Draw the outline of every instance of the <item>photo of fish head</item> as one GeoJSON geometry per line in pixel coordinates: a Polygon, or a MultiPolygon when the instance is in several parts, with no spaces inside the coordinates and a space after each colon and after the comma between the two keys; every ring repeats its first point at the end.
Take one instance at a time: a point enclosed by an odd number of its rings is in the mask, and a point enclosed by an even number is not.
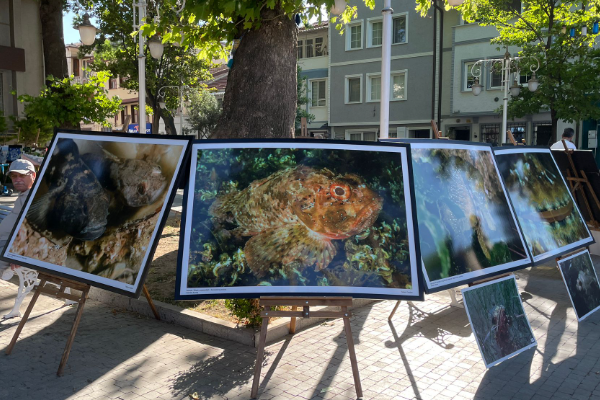
{"type": "Polygon", "coordinates": [[[492,274],[506,269],[529,265],[530,260],[499,176],[490,147],[456,144],[411,143],[416,204],[419,227],[420,248],[427,283],[431,291],[459,285],[479,277],[492,274]]]}
{"type": "Polygon", "coordinates": [[[550,150],[545,149],[496,150],[498,166],[528,246],[536,261],[555,256],[562,252],[581,247],[593,240],[589,231],[552,156],[550,150]]]}
{"type": "Polygon", "coordinates": [[[178,172],[188,141],[174,141],[172,146],[166,143],[155,143],[151,140],[107,136],[103,137],[64,133],[56,136],[21,219],[6,252],[34,265],[85,278],[128,291],[137,286],[139,273],[147,261],[151,245],[178,172]]]}
{"type": "Polygon", "coordinates": [[[465,308],[474,334],[486,366],[488,368],[531,347],[537,345],[523,307],[514,276],[510,276],[468,288],[462,290],[465,308]]]}
{"type": "Polygon", "coordinates": [[[304,293],[339,291],[359,288],[366,293],[373,289],[384,294],[419,295],[415,263],[414,236],[409,192],[404,192],[408,181],[406,152],[380,151],[373,145],[370,149],[342,150],[331,147],[297,148],[274,144],[270,147],[202,148],[193,151],[195,181],[189,192],[185,239],[182,245],[183,257],[180,296],[203,296],[217,288],[229,294],[248,293],[254,296],[259,293],[300,291],[304,293]]]}
{"type": "Polygon", "coordinates": [[[586,250],[565,258],[558,261],[558,265],[577,316],[579,321],[584,319],[594,312],[600,309],[600,286],[597,274],[595,269],[589,252],[586,250]]]}

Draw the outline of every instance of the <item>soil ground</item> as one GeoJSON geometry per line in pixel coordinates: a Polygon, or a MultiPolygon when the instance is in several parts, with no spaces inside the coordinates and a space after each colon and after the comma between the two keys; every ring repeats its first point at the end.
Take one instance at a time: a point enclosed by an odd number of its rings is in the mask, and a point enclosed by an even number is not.
{"type": "Polygon", "coordinates": [[[180,223],[181,221],[180,215],[175,216],[170,216],[167,220],[155,253],[154,258],[145,283],[151,295],[152,299],[213,316],[230,322],[237,323],[237,319],[229,313],[224,304],[224,300],[177,301],[174,300],[174,295],[176,288],[176,279],[177,257],[179,246],[180,223]]]}

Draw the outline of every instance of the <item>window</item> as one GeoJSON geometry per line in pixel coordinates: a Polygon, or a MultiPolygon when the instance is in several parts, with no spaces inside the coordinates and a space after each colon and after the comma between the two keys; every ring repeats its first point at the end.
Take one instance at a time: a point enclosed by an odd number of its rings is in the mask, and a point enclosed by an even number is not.
{"type": "Polygon", "coordinates": [[[381,97],[381,74],[367,74],[367,101],[380,101],[381,97]]]}
{"type": "Polygon", "coordinates": [[[377,47],[382,45],[382,41],[383,25],[382,18],[374,18],[368,20],[367,47],[377,47]]]}
{"type": "Polygon", "coordinates": [[[391,74],[390,82],[391,86],[390,93],[390,100],[406,100],[406,72],[395,72],[391,74]]]}
{"type": "Polygon", "coordinates": [[[519,80],[518,81],[520,85],[527,85],[529,80],[531,79],[530,71],[521,71],[519,76],[519,80]]]}
{"type": "Polygon", "coordinates": [[[72,58],[72,65],[73,75],[76,76],[80,76],[79,61],[80,60],[76,58],[72,58]]]}
{"type": "Polygon", "coordinates": [[[117,89],[118,87],[118,79],[116,78],[111,78],[109,81],[109,89],[117,89]]]}
{"type": "MultiPolygon", "coordinates": [[[[501,88],[502,86],[503,79],[502,62],[498,62],[496,63],[490,64],[490,72],[489,70],[490,77],[489,84],[489,88],[495,88],[493,89],[501,88]]],[[[501,60],[503,59],[498,59],[501,60]]]]}
{"type": "Polygon", "coordinates": [[[347,131],[346,130],[345,135],[346,140],[361,141],[376,141],[377,139],[377,131],[347,131]]]}
{"type": "MultiPolygon", "coordinates": [[[[507,129],[511,131],[516,142],[521,143],[523,139],[526,139],[526,123],[524,122],[510,122],[512,123],[507,123],[507,129]]],[[[511,142],[508,139],[507,142],[511,142]]]]}
{"type": "Polygon", "coordinates": [[[326,106],[326,80],[310,80],[311,98],[311,107],[322,107],[326,106]]]}
{"type": "Polygon", "coordinates": [[[319,57],[327,55],[327,50],[324,37],[317,37],[308,39],[298,40],[297,44],[298,47],[297,59],[308,58],[319,57]]]}
{"type": "Polygon", "coordinates": [[[481,136],[484,142],[493,144],[498,146],[499,140],[499,136],[501,127],[500,124],[481,124],[480,126],[481,136]]]}
{"type": "Polygon", "coordinates": [[[352,76],[346,76],[345,79],[346,80],[345,84],[346,94],[345,99],[346,104],[357,103],[362,103],[362,94],[361,90],[362,86],[362,75],[354,75],[352,76]]]}
{"type": "Polygon", "coordinates": [[[84,78],[89,78],[90,74],[91,74],[90,67],[92,63],[92,61],[90,60],[82,60],[82,64],[83,74],[84,78]]]}
{"type": "Polygon", "coordinates": [[[353,50],[362,49],[363,35],[363,25],[362,21],[349,25],[346,31],[346,50],[353,50]]]}
{"type": "Polygon", "coordinates": [[[393,44],[406,43],[407,39],[406,30],[406,14],[401,14],[393,18],[393,22],[392,41],[393,44]]]}
{"type": "Polygon", "coordinates": [[[465,62],[463,70],[463,91],[470,91],[475,81],[476,77],[479,73],[481,67],[479,66],[475,67],[475,75],[473,73],[473,67],[476,62],[465,62]]]}

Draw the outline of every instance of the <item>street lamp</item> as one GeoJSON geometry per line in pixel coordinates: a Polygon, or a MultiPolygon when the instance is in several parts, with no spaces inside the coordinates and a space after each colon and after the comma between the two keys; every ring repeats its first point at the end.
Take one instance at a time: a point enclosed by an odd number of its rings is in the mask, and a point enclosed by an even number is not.
{"type": "Polygon", "coordinates": [[[165,89],[172,88],[178,90],[179,98],[180,117],[179,115],[180,123],[180,134],[183,134],[183,93],[184,89],[188,89],[188,86],[183,85],[181,86],[164,86],[159,89],[157,93],[157,97],[163,99],[159,102],[160,108],[166,108],[166,102],[164,101],[165,97],[165,89]]]}
{"type": "MultiPolygon", "coordinates": [[[[507,114],[508,92],[513,96],[518,96],[520,92],[520,86],[517,81],[517,77],[514,78],[512,85],[509,87],[511,75],[512,71],[519,72],[518,63],[524,57],[511,57],[507,49],[503,59],[488,59],[476,61],[471,68],[471,74],[475,79],[471,87],[473,95],[477,96],[481,93],[482,87],[480,80],[482,68],[487,63],[492,69],[501,64],[502,76],[502,84],[504,92],[503,107],[502,128],[500,134],[500,145],[506,142],[507,122],[507,114]]],[[[540,64],[538,59],[534,57],[527,57],[536,61],[537,65],[531,65],[530,70],[532,73],[532,77],[528,82],[528,88],[532,93],[537,90],[539,83],[534,73],[539,69],[540,64]]]]}
{"type": "Polygon", "coordinates": [[[97,31],[96,27],[91,24],[89,19],[90,17],[88,13],[83,14],[83,20],[82,24],[78,26],[78,29],[80,34],[81,40],[84,45],[88,46],[93,44],[95,40],[96,31],[97,31]]]}

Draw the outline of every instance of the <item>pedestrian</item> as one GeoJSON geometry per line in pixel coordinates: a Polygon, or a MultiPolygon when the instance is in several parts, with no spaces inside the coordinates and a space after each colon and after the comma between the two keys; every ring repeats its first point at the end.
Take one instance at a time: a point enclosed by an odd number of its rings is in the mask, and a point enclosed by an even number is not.
{"type": "Polygon", "coordinates": [[[576,150],[576,147],[574,143],[573,143],[575,131],[571,128],[565,128],[563,133],[562,135],[562,139],[558,141],[551,146],[551,149],[556,150],[564,150],[563,140],[564,140],[568,149],[572,150],[576,150]]]}
{"type": "MultiPolygon", "coordinates": [[[[36,175],[34,166],[30,161],[18,159],[11,163],[7,175],[11,178],[15,190],[19,192],[18,197],[11,212],[0,222],[0,249],[4,250],[12,230],[18,219],[20,212],[23,207],[29,191],[33,185],[36,175]]],[[[9,264],[0,260],[0,275],[3,279],[7,275],[12,276],[12,270],[19,267],[14,264],[9,264]]]]}

